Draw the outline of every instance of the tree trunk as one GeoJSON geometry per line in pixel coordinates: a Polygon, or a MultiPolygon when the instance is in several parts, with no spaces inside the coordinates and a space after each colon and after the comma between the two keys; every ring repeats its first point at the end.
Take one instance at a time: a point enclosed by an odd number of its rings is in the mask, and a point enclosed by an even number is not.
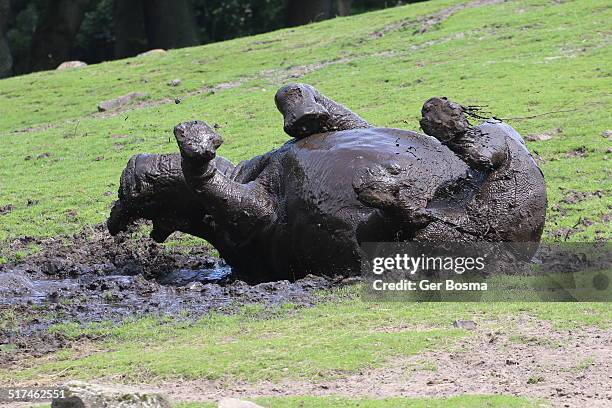
{"type": "Polygon", "coordinates": [[[312,0],[308,1],[298,0],[288,0],[287,5],[287,9],[286,20],[287,26],[296,26],[306,24],[315,21],[319,21],[327,19],[331,17],[332,1],[330,0],[312,0]]]}
{"type": "Polygon", "coordinates": [[[148,46],[145,28],[145,21],[142,0],[114,0],[113,17],[115,40],[115,58],[124,58],[133,56],[147,50],[148,46]]]}
{"type": "Polygon", "coordinates": [[[160,48],[167,49],[198,45],[199,43],[195,21],[195,16],[190,4],[189,0],[176,0],[172,1],[164,0],[144,0],[144,11],[146,31],[149,43],[149,48],[160,48]]]}
{"type": "Polygon", "coordinates": [[[36,71],[55,68],[63,62],[69,59],[74,38],[78,31],[83,20],[85,12],[90,0],[49,0],[43,13],[33,36],[30,54],[30,71],[36,71]]]}
{"type": "Polygon", "coordinates": [[[5,34],[6,34],[8,22],[8,17],[10,13],[10,0],[0,0],[0,79],[10,75],[12,71],[12,66],[13,62],[12,57],[5,34]]]}
{"type": "Polygon", "coordinates": [[[350,14],[351,10],[351,6],[352,0],[337,0],[336,7],[337,5],[337,12],[339,16],[346,16],[350,14]]]}

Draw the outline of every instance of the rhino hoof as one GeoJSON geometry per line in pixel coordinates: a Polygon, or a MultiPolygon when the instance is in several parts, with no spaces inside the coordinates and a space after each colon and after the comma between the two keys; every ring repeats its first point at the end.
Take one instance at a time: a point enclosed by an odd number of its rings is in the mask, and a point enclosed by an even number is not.
{"type": "Polygon", "coordinates": [[[174,128],[174,132],[182,157],[190,159],[197,159],[207,161],[213,159],[216,155],[216,150],[223,142],[221,137],[214,129],[204,122],[200,121],[191,121],[179,124],[174,128]]]}

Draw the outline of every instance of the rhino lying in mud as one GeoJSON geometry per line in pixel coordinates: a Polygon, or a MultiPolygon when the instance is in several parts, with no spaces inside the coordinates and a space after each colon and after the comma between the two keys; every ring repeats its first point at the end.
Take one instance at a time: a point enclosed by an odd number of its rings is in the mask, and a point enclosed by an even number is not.
{"type": "Polygon", "coordinates": [[[309,85],[293,84],[281,88],[276,95],[276,105],[284,117],[284,131],[294,138],[277,149],[235,165],[215,153],[223,139],[214,129],[202,121],[184,122],[173,129],[181,154],[140,154],[131,158],[121,177],[119,199],[113,206],[108,223],[110,234],[118,234],[139,218],[153,221],[152,239],[161,243],[176,230],[208,240],[242,278],[253,282],[280,279],[296,279],[309,274],[358,274],[360,269],[360,243],[376,241],[489,241],[536,242],[540,240],[545,218],[546,194],[543,176],[518,133],[508,125],[498,120],[488,120],[477,126],[470,125],[467,118],[474,111],[443,98],[431,98],[423,105],[421,125],[426,135],[406,130],[374,127],[348,109],[324,96],[309,85]]]}

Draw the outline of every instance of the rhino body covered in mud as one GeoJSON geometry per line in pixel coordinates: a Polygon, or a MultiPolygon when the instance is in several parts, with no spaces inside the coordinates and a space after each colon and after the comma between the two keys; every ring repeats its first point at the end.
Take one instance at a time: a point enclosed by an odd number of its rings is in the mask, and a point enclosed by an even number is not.
{"type": "Polygon", "coordinates": [[[423,106],[421,124],[424,134],[399,129],[375,127],[343,106],[329,99],[307,84],[293,84],[281,88],[276,95],[276,105],[284,117],[284,130],[293,138],[279,148],[235,165],[215,153],[223,140],[216,130],[200,120],[176,125],[174,131],[180,154],[140,154],[131,158],[121,177],[119,199],[113,206],[108,223],[110,234],[118,234],[139,218],[153,221],[152,239],[162,243],[176,230],[208,240],[241,278],[254,282],[281,279],[297,279],[310,273],[351,275],[360,273],[361,243],[409,241],[430,242],[539,242],[545,221],[546,193],[543,175],[516,131],[500,120],[487,120],[474,127],[468,122],[470,109],[443,98],[431,98],[423,106]]]}

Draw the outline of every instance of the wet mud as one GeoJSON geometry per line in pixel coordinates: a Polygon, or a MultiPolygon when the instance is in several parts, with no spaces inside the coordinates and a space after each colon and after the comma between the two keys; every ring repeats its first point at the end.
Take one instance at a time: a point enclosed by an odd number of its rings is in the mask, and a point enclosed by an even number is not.
{"type": "Polygon", "coordinates": [[[54,325],[69,322],[81,324],[106,321],[119,322],[125,319],[146,316],[167,316],[183,319],[195,319],[211,311],[234,313],[245,304],[256,303],[268,308],[288,302],[300,306],[311,306],[320,298],[315,292],[337,285],[340,281],[329,278],[309,276],[294,282],[280,281],[250,285],[238,279],[223,261],[211,256],[206,248],[173,248],[163,247],[147,239],[134,240],[123,237],[111,237],[102,225],[74,236],[42,240],[24,239],[13,243],[14,249],[34,244],[40,246],[41,251],[18,263],[0,266],[0,364],[5,364],[25,356],[32,357],[43,355],[63,347],[70,341],[61,334],[47,330],[54,325]]]}

